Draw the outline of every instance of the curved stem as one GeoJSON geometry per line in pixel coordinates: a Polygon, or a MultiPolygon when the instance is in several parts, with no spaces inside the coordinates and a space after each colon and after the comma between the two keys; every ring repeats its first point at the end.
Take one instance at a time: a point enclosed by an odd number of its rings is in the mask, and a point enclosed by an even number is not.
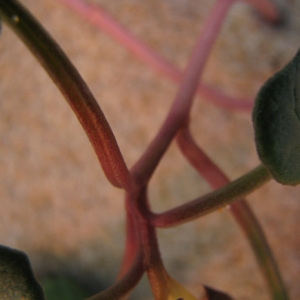
{"type": "Polygon", "coordinates": [[[3,19],[23,41],[38,60],[58,87],[72,108],[87,134],[92,144],[104,171],[107,177],[113,185],[128,189],[131,183],[131,177],[120,151],[112,131],[100,107],[84,81],[62,50],[50,36],[26,9],[15,0],[0,1],[0,15],[3,19]]]}
{"type": "Polygon", "coordinates": [[[245,201],[240,201],[242,202],[234,203],[230,208],[230,210],[233,214],[237,222],[238,222],[245,233],[253,249],[255,254],[261,270],[265,278],[268,285],[270,294],[273,300],[288,300],[289,298],[287,291],[285,287],[282,279],[277,265],[273,256],[273,254],[260,225],[257,219],[250,208],[245,201]]]}
{"type": "Polygon", "coordinates": [[[154,226],[159,227],[172,227],[192,220],[233,203],[250,193],[271,179],[271,176],[265,167],[260,165],[248,173],[220,188],[201,197],[165,212],[161,213],[152,213],[151,219],[154,226]]]}
{"type": "Polygon", "coordinates": [[[140,250],[132,266],[125,275],[109,288],[85,300],[101,300],[124,299],[129,292],[135,287],[142,277],[144,273],[143,262],[143,254],[140,250]]]}
{"type": "MultiPolygon", "coordinates": [[[[264,233],[257,219],[245,200],[241,200],[232,204],[229,209],[236,221],[240,226],[247,238],[252,248],[262,272],[266,280],[273,300],[286,300],[289,298],[278,268],[272,252],[264,233]]],[[[187,123],[187,125],[180,130],[177,136],[177,142],[182,152],[189,161],[206,180],[212,187],[216,189],[230,182],[226,176],[209,158],[197,145],[191,135],[187,123]]]]}

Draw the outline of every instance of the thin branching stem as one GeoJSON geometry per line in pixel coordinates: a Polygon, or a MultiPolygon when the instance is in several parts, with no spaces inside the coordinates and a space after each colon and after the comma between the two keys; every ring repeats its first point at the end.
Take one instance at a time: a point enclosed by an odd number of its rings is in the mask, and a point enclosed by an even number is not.
{"type": "MultiPolygon", "coordinates": [[[[127,236],[124,260],[116,283],[109,288],[92,297],[88,300],[125,299],[136,285],[146,270],[157,299],[166,299],[164,286],[168,279],[163,272],[163,265],[157,240],[156,227],[170,227],[193,220],[227,205],[247,236],[252,246],[269,285],[274,300],[287,300],[288,298],[268,244],[258,222],[245,201],[236,202],[272,178],[264,166],[259,166],[247,174],[232,182],[215,166],[195,143],[188,129],[188,121],[195,94],[199,91],[219,103],[223,102],[229,107],[238,107],[240,104],[205,85],[199,83],[206,62],[229,9],[238,0],[218,0],[205,24],[204,29],[197,42],[185,72],[181,72],[134,37],[98,7],[88,5],[80,0],[59,0],[73,8],[92,23],[102,28],[117,39],[136,55],[160,72],[180,83],[180,87],[168,114],[159,131],[144,153],[129,173],[112,131],[98,103],[77,71],[61,49],[41,26],[17,0],[0,1],[0,15],[24,42],[49,74],[72,108],[87,134],[94,148],[106,176],[111,183],[126,190],[127,228],[127,236]],[[216,190],[194,200],[162,213],[154,213],[150,211],[147,196],[148,183],[159,162],[176,135],[178,144],[184,154],[195,168],[207,179],[216,190]]],[[[280,22],[280,16],[274,5],[269,0],[244,0],[252,5],[266,18],[273,23],[280,22]]]]}
{"type": "MultiPolygon", "coordinates": [[[[288,295],[272,252],[264,233],[258,221],[253,212],[245,200],[240,201],[238,201],[229,206],[229,210],[245,234],[252,248],[269,288],[269,290],[273,300],[288,300],[288,295]]],[[[230,181],[224,173],[211,160],[196,143],[191,135],[187,124],[179,132],[177,136],[177,142],[182,152],[188,160],[210,185],[215,189],[217,189],[229,183],[230,181]]]]}
{"type": "MultiPolygon", "coordinates": [[[[183,75],[182,71],[168,61],[162,56],[151,49],[151,48],[136,37],[113,18],[99,5],[91,5],[82,0],[58,0],[69,7],[79,15],[99,29],[103,31],[116,40],[123,46],[135,55],[135,56],[148,65],[154,70],[170,79],[178,84],[182,81],[183,75]]],[[[200,82],[196,92],[203,97],[203,100],[209,101],[227,109],[246,111],[250,111],[253,106],[253,100],[244,98],[237,98],[226,95],[206,83],[200,82]]]]}
{"type": "Polygon", "coordinates": [[[136,180],[143,183],[148,182],[161,159],[178,131],[188,117],[189,115],[195,93],[197,89],[199,80],[202,74],[206,62],[213,44],[216,39],[229,9],[232,3],[232,0],[218,0],[204,26],[204,29],[197,42],[190,59],[180,87],[170,110],[161,128],[156,136],[150,144],[145,152],[132,169],[132,173],[136,180]]]}
{"type": "Polygon", "coordinates": [[[58,45],[27,10],[16,0],[0,1],[0,14],[3,19],[24,42],[38,60],[58,87],[72,108],[87,134],[92,144],[104,171],[108,179],[113,185],[127,189],[131,186],[131,179],[130,174],[124,161],[113,133],[100,107],[84,81],[78,72],[58,45]]]}

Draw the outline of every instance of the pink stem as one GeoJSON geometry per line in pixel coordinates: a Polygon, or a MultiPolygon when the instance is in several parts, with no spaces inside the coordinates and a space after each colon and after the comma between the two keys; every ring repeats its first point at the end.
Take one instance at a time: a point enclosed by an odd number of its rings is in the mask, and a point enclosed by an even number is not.
{"type": "MultiPolygon", "coordinates": [[[[89,5],[81,0],[58,0],[65,4],[96,27],[106,32],[108,35],[113,37],[142,61],[149,65],[151,67],[157,72],[162,74],[177,83],[181,82],[183,77],[183,73],[164,58],[150,49],[148,46],[143,43],[117,22],[110,16],[99,6],[89,5]]],[[[239,99],[225,95],[208,85],[200,82],[197,88],[197,93],[214,103],[222,107],[229,109],[237,109],[249,111],[253,108],[253,101],[248,99],[239,99]]]]}
{"type": "Polygon", "coordinates": [[[211,186],[215,189],[219,188],[228,183],[229,181],[225,174],[208,158],[201,148],[199,148],[190,133],[188,125],[181,128],[177,135],[177,139],[176,140],[179,147],[181,151],[191,164],[211,186]]]}
{"type": "Polygon", "coordinates": [[[181,84],[172,106],[160,130],[144,154],[133,168],[132,171],[133,176],[140,182],[147,183],[160,160],[178,131],[188,117],[193,101],[194,95],[197,89],[199,80],[213,44],[217,37],[217,35],[220,30],[228,10],[234,1],[231,0],[219,0],[215,5],[213,10],[204,27],[204,29],[197,42],[191,57],[181,84]]]}

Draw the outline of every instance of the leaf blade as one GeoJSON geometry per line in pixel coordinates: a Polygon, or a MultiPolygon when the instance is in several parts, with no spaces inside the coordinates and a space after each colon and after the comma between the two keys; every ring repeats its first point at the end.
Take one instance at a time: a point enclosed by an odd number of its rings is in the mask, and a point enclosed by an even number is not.
{"type": "Polygon", "coordinates": [[[282,184],[289,185],[295,185],[300,183],[300,88],[300,50],[291,62],[267,81],[258,93],[255,104],[252,117],[255,134],[255,139],[258,155],[262,162],[272,175],[276,181],[282,184]]]}
{"type": "Polygon", "coordinates": [[[7,299],[41,300],[45,299],[43,291],[40,285],[35,278],[28,258],[26,254],[18,250],[14,249],[1,245],[0,246],[0,298],[4,300],[7,299]]]}

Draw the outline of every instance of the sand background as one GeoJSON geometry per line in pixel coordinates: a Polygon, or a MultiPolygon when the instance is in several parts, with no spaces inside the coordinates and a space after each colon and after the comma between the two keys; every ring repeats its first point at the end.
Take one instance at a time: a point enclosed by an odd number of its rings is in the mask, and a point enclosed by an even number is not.
{"type": "MultiPolygon", "coordinates": [[[[48,274],[67,274],[93,286],[97,290],[109,285],[115,278],[121,261],[124,244],[124,212],[122,191],[110,186],[104,176],[87,138],[69,107],[48,77],[29,52],[5,25],[0,38],[0,177],[0,243],[26,251],[40,279],[48,274]]],[[[109,37],[84,21],[57,1],[50,0],[22,1],[44,25],[71,58],[97,98],[112,127],[126,161],[130,167],[141,154],[158,129],[166,114],[177,89],[176,85],[155,73],[109,37]]],[[[197,294],[197,285],[204,283],[228,292],[238,300],[269,299],[263,280],[247,242],[229,213],[223,210],[180,227],[159,231],[161,252],[169,273],[197,294]]],[[[292,58],[300,44],[300,1],[285,0],[278,3],[284,8],[288,22],[284,27],[275,29],[264,23],[247,4],[239,3],[233,7],[210,57],[203,79],[232,95],[253,98],[264,81],[292,58]]],[[[115,1],[94,0],[141,39],[179,67],[184,68],[198,33],[214,2],[207,0],[196,1],[188,0],[115,1]]],[[[226,111],[198,97],[193,108],[192,128],[197,141],[230,178],[234,179],[258,164],[254,143],[250,113],[226,111]]],[[[272,182],[251,195],[248,200],[263,225],[293,300],[300,299],[300,284],[299,187],[284,187],[272,182]]],[[[151,181],[150,196],[154,210],[161,211],[210,191],[208,185],[184,160],[175,145],[172,145],[151,181]]],[[[144,279],[131,299],[152,299],[147,283],[144,279]]]]}

